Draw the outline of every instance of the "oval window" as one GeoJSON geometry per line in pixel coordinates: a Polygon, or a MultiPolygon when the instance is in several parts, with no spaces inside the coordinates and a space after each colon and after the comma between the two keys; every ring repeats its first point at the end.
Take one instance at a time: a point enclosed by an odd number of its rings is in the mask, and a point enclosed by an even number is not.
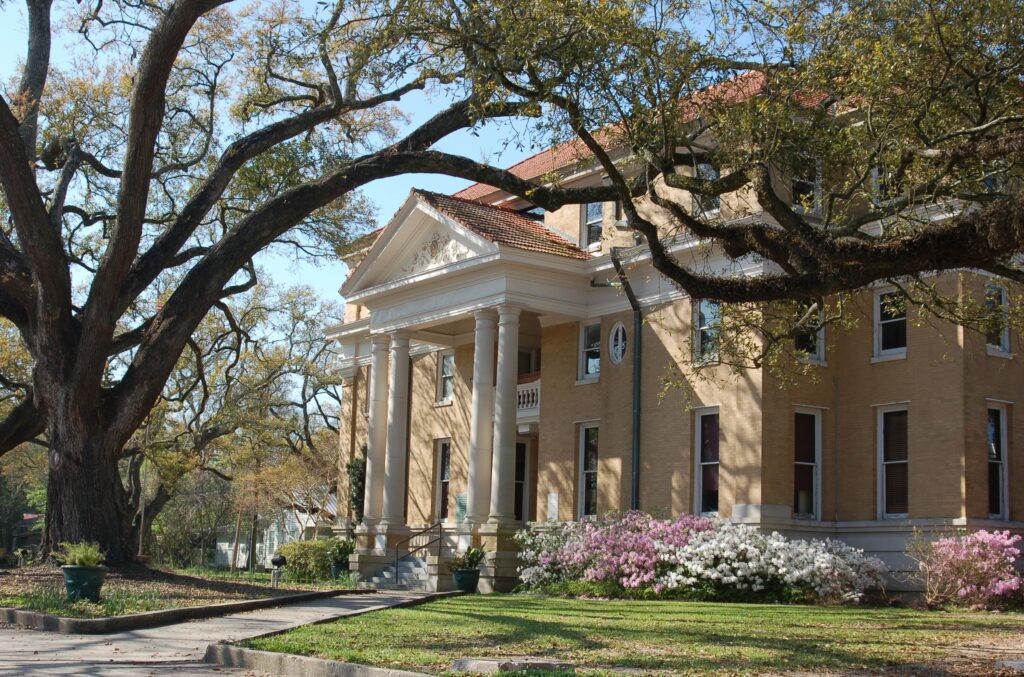
{"type": "Polygon", "coordinates": [[[609,341],[609,356],[612,363],[616,365],[621,363],[626,353],[627,341],[626,331],[623,322],[617,322],[611,329],[609,341]]]}

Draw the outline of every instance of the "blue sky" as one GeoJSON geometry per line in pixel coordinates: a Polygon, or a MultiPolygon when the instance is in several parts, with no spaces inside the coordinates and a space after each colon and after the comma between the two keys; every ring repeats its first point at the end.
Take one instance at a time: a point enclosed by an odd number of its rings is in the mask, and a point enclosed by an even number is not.
{"type": "MultiPolygon", "coordinates": [[[[540,149],[504,143],[510,132],[500,127],[492,126],[480,130],[476,134],[465,132],[453,135],[436,147],[446,152],[461,154],[476,160],[488,161],[499,166],[510,166],[540,149]]],[[[396,211],[409,192],[414,187],[448,194],[469,185],[466,181],[445,176],[412,174],[378,181],[368,185],[364,190],[377,207],[377,221],[381,226],[396,211]]],[[[324,299],[341,300],[336,291],[345,277],[345,266],[340,263],[318,267],[306,264],[295,264],[288,259],[266,255],[259,263],[278,284],[305,284],[313,287],[324,299]]],[[[6,81],[16,74],[18,65],[24,57],[26,41],[26,20],[23,0],[8,0],[0,10],[0,78],[6,81]]],[[[443,101],[433,101],[423,93],[414,93],[403,99],[402,107],[410,117],[410,125],[419,124],[439,110],[443,101]]],[[[53,62],[59,66],[64,60],[62,44],[57,39],[53,49],[53,62]]]]}

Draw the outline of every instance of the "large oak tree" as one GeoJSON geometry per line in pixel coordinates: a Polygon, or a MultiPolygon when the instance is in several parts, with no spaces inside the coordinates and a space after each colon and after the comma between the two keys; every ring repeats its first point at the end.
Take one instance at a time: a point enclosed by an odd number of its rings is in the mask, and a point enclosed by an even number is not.
{"type": "Polygon", "coordinates": [[[118,464],[126,445],[152,408],[193,332],[212,307],[257,283],[253,258],[269,247],[292,246],[305,255],[343,245],[364,212],[356,191],[373,180],[408,172],[446,173],[499,186],[549,210],[571,202],[623,199],[629,224],[646,238],[656,268],[691,294],[737,303],[821,301],[881,279],[914,280],[934,270],[972,268],[1020,281],[1024,275],[1016,262],[1024,237],[1018,174],[1022,134],[1022,21],[1019,3],[1003,1],[879,0],[833,3],[804,0],[490,0],[359,0],[308,10],[301,4],[252,5],[220,0],[86,2],[53,18],[50,0],[26,0],[30,32],[21,77],[0,99],[0,183],[7,223],[0,241],[0,314],[16,326],[31,358],[31,379],[0,428],[0,452],[43,434],[49,446],[48,543],[86,538],[101,541],[112,563],[131,558],[129,510],[118,464]],[[540,139],[569,142],[583,160],[602,163],[608,184],[565,190],[554,175],[535,182],[435,148],[451,134],[495,119],[526,119],[540,139]],[[677,231],[706,239],[731,256],[765,258],[776,271],[756,279],[717,275],[687,267],[673,257],[664,239],[677,231]],[[677,191],[699,195],[699,203],[727,193],[746,196],[768,213],[725,223],[703,213],[677,191]],[[419,89],[430,89],[440,112],[414,128],[403,122],[402,98],[419,89]],[[71,27],[82,50],[60,70],[50,63],[56,24],[71,27]],[[786,177],[805,175],[808,165],[825,169],[808,202],[794,206],[786,177]],[[691,171],[696,165],[718,167],[721,176],[691,171]],[[655,211],[672,227],[655,227],[655,211]]]}

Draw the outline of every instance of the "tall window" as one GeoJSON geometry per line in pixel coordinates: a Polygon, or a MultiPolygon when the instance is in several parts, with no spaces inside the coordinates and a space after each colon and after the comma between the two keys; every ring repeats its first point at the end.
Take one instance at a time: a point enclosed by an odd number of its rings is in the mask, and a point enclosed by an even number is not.
{"type": "Polygon", "coordinates": [[[583,248],[590,249],[596,249],[600,247],[603,228],[604,203],[600,202],[586,203],[583,208],[582,240],[581,244],[583,248]]]}
{"type": "Polygon", "coordinates": [[[451,440],[438,440],[436,444],[437,454],[437,485],[438,489],[437,500],[437,521],[448,521],[449,511],[450,473],[451,451],[451,440]]]}
{"type": "Polygon", "coordinates": [[[908,447],[908,412],[904,409],[889,409],[879,411],[879,434],[881,465],[880,489],[881,497],[881,510],[883,518],[907,517],[908,512],[909,478],[908,447]]]}
{"type": "Polygon", "coordinates": [[[1008,321],[1008,302],[1006,289],[997,285],[987,285],[986,290],[986,295],[985,299],[987,308],[991,311],[993,322],[986,332],[986,343],[991,352],[1010,353],[1010,339],[1008,321]]]}
{"type": "Polygon", "coordinates": [[[698,362],[705,362],[717,359],[719,343],[721,318],[721,302],[714,300],[700,299],[695,302],[694,333],[694,359],[698,362]]]}
{"type": "Polygon", "coordinates": [[[526,516],[527,461],[527,444],[517,441],[516,446],[515,471],[514,496],[514,513],[516,521],[523,521],[526,516]]]}
{"type": "Polygon", "coordinates": [[[796,412],[794,420],[794,480],[793,515],[798,518],[819,519],[820,487],[819,463],[820,459],[820,413],[796,412]]]}
{"type": "MultiPolygon", "coordinates": [[[[800,359],[813,362],[823,362],[825,359],[825,331],[824,326],[821,326],[823,314],[819,313],[818,318],[815,324],[820,326],[816,327],[811,327],[806,331],[797,335],[794,339],[794,347],[797,352],[800,359]]],[[[809,307],[808,305],[801,306],[801,312],[805,313],[809,307]]]]}
{"type": "Polygon", "coordinates": [[[700,514],[716,514],[719,509],[719,415],[717,411],[697,414],[696,438],[697,460],[696,504],[697,510],[700,514]]]}
{"type": "Polygon", "coordinates": [[[820,210],[821,180],[821,164],[813,158],[804,157],[794,171],[794,175],[791,183],[792,193],[792,205],[795,211],[811,214],[817,214],[820,210]]]}
{"type": "Polygon", "coordinates": [[[987,412],[988,472],[988,514],[991,519],[1007,519],[1007,502],[1005,493],[1006,423],[1003,408],[989,408],[987,412]]]}
{"type": "Polygon", "coordinates": [[[439,356],[438,363],[437,386],[436,401],[439,403],[446,403],[451,402],[454,394],[455,370],[455,357],[453,352],[442,352],[439,356]]]}
{"type": "MultiPolygon", "coordinates": [[[[716,195],[710,196],[694,195],[694,201],[696,213],[706,216],[713,216],[719,213],[720,209],[720,196],[716,195]]],[[[695,165],[695,174],[697,178],[711,181],[720,179],[720,170],[712,164],[706,162],[702,162],[695,165]]]]}
{"type": "Polygon", "coordinates": [[[902,297],[898,291],[881,292],[875,296],[875,356],[896,356],[905,354],[907,346],[907,322],[905,305],[902,297]]]}
{"type": "Polygon", "coordinates": [[[600,322],[595,324],[581,325],[580,336],[578,372],[578,380],[584,380],[596,379],[600,373],[601,329],[600,322]]]}
{"type": "Polygon", "coordinates": [[[598,425],[588,425],[581,428],[580,435],[580,504],[579,513],[580,517],[596,516],[598,509],[598,425]]]}

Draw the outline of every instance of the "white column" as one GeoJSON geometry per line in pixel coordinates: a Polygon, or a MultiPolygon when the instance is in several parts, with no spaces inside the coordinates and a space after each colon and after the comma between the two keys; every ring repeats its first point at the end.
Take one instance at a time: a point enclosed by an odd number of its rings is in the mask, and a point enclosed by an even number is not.
{"type": "Polygon", "coordinates": [[[493,452],[489,522],[501,524],[515,520],[514,501],[515,462],[517,427],[517,378],[519,323],[520,308],[513,306],[499,306],[497,372],[497,378],[494,401],[493,452]]]}
{"type": "Polygon", "coordinates": [[[387,411],[388,418],[386,434],[386,458],[383,500],[382,523],[389,525],[405,525],[405,506],[409,403],[409,336],[402,332],[394,332],[391,337],[391,376],[389,384],[387,411]]]}
{"type": "Polygon", "coordinates": [[[493,366],[494,360],[495,317],[493,310],[482,310],[475,313],[474,359],[471,410],[468,480],[467,521],[476,524],[485,522],[488,515],[491,469],[491,451],[494,392],[493,366]]]}
{"type": "Polygon", "coordinates": [[[365,486],[366,494],[364,506],[364,522],[368,525],[376,524],[382,516],[382,494],[384,485],[387,413],[388,367],[388,349],[390,337],[386,335],[372,335],[371,340],[371,359],[369,392],[367,405],[368,419],[368,436],[365,486]]]}

